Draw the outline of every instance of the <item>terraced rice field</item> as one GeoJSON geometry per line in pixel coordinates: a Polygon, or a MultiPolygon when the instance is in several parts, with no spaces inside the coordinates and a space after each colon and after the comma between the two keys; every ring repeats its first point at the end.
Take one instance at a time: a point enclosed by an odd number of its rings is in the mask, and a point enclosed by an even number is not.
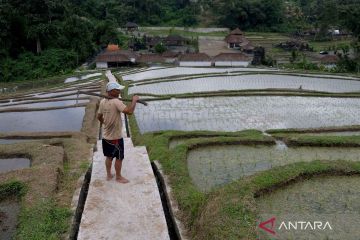
{"type": "Polygon", "coordinates": [[[208,191],[215,187],[229,183],[242,177],[247,176],[279,166],[290,164],[297,162],[308,162],[316,160],[339,160],[360,161],[360,148],[344,148],[312,147],[282,148],[278,146],[249,146],[233,145],[231,146],[211,146],[198,148],[190,151],[187,158],[188,171],[195,185],[203,191],[208,191]]]}
{"type": "Polygon", "coordinates": [[[334,126],[353,125],[359,124],[360,108],[360,98],[331,98],[309,97],[253,96],[251,97],[218,97],[175,99],[159,101],[153,101],[146,107],[138,105],[135,114],[141,133],[154,131],[167,130],[182,130],[186,131],[199,130],[224,131],[238,131],[248,129],[256,129],[260,130],[275,129],[298,128],[313,128],[334,126]]]}
{"type": "MultiPolygon", "coordinates": [[[[358,228],[360,209],[360,200],[359,202],[360,190],[360,176],[334,176],[332,177],[320,177],[299,182],[265,195],[258,198],[257,203],[259,211],[259,222],[275,217],[276,221],[274,228],[276,231],[276,239],[307,239],[311,240],[326,239],[357,239],[360,235],[360,229],[358,228]],[[280,225],[282,221],[288,222],[303,221],[309,222],[322,221],[323,225],[328,221],[332,229],[331,231],[329,227],[323,230],[313,230],[309,227],[300,231],[300,223],[297,231],[295,229],[287,230],[283,227],[279,230],[280,225]]],[[[268,234],[263,231],[259,231],[259,240],[273,238],[273,235],[268,234]]]]}
{"type": "Polygon", "coordinates": [[[97,77],[102,75],[102,73],[91,73],[93,74],[88,74],[77,77],[70,77],[66,79],[65,79],[64,83],[77,82],[75,81],[85,80],[90,78],[97,77]]]}
{"type": "Polygon", "coordinates": [[[224,76],[218,77],[207,77],[188,80],[169,82],[164,82],[142,85],[137,85],[129,89],[129,94],[139,93],[165,95],[168,94],[176,94],[202,92],[229,90],[269,89],[288,89],[299,90],[299,88],[305,90],[337,93],[348,92],[360,92],[360,80],[329,79],[323,78],[282,75],[258,74],[256,75],[224,76]]]}
{"type": "Polygon", "coordinates": [[[47,131],[51,132],[66,131],[80,131],[85,111],[85,107],[78,107],[76,108],[70,108],[54,110],[43,111],[29,112],[18,112],[0,113],[0,132],[42,132],[47,131]]]}
{"type": "Polygon", "coordinates": [[[175,67],[173,68],[155,69],[137,73],[122,76],[123,80],[128,81],[130,80],[135,81],[145,80],[149,79],[164,78],[183,75],[208,74],[209,73],[220,73],[243,72],[256,72],[273,71],[277,71],[273,69],[268,69],[246,68],[204,68],[188,67],[175,67]]]}

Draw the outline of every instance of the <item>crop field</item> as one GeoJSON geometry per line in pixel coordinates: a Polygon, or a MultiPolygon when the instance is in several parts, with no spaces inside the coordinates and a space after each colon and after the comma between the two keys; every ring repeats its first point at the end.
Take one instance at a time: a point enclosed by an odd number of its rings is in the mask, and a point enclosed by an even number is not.
{"type": "Polygon", "coordinates": [[[190,239],[268,239],[274,236],[258,227],[259,223],[275,218],[276,239],[355,239],[359,236],[358,229],[344,223],[355,220],[360,212],[356,199],[359,194],[357,183],[360,173],[360,142],[358,129],[360,112],[359,79],[351,77],[326,74],[292,73],[277,71],[273,73],[266,69],[225,70],[192,68],[182,73],[179,68],[166,68],[133,73],[122,78],[127,81],[129,94],[140,94],[149,101],[148,107],[138,105],[134,116],[130,120],[134,141],[147,146],[151,160],[160,161],[172,190],[172,196],[179,207],[177,215],[184,224],[190,239]],[[334,231],[297,231],[277,230],[282,221],[329,221],[334,231]]]}

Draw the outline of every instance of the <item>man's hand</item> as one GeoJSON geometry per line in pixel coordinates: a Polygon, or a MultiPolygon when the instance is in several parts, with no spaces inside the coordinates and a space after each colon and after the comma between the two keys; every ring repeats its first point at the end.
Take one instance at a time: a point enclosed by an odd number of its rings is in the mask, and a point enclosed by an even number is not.
{"type": "Polygon", "coordinates": [[[140,99],[139,96],[135,95],[133,96],[132,97],[132,101],[130,105],[126,107],[123,111],[123,113],[131,115],[134,112],[137,101],[140,99]]]}
{"type": "Polygon", "coordinates": [[[140,99],[139,96],[135,95],[133,96],[132,97],[132,102],[136,102],[140,99]]]}

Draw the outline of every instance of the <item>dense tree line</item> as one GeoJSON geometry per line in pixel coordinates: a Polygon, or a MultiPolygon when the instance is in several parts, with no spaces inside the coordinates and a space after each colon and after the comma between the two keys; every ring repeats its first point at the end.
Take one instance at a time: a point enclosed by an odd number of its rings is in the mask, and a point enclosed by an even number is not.
{"type": "Polygon", "coordinates": [[[112,0],[66,0],[62,1],[50,0],[2,0],[0,4],[0,81],[9,81],[40,78],[69,71],[83,62],[109,43],[123,44],[125,37],[116,29],[125,25],[129,21],[136,22],[141,25],[159,25],[163,24],[174,25],[196,25],[196,4],[191,4],[185,0],[124,0],[120,1],[112,0]]]}
{"type": "Polygon", "coordinates": [[[306,28],[319,28],[323,31],[330,26],[334,27],[347,26],[345,22],[352,13],[359,9],[360,4],[359,0],[271,0],[202,0],[201,3],[207,9],[212,11],[215,20],[213,24],[232,28],[237,27],[247,30],[252,30],[257,31],[261,30],[270,31],[282,31],[289,32],[306,28]]]}
{"type": "MultiPolygon", "coordinates": [[[[213,0],[200,0],[196,1],[182,0],[68,0],[61,1],[51,0],[1,0],[0,5],[0,81],[10,81],[45,77],[68,71],[83,62],[109,43],[123,44],[127,39],[116,29],[125,25],[129,21],[135,22],[142,26],[195,26],[199,24],[199,16],[205,12],[211,12],[208,23],[213,19],[212,25],[219,27],[241,28],[245,30],[264,31],[280,31],[293,32],[300,29],[311,28],[319,28],[324,36],[330,27],[339,27],[346,28],[351,31],[359,38],[360,34],[360,2],[356,0],[213,0]]],[[[359,42],[354,43],[354,49],[359,52],[359,42]]]]}

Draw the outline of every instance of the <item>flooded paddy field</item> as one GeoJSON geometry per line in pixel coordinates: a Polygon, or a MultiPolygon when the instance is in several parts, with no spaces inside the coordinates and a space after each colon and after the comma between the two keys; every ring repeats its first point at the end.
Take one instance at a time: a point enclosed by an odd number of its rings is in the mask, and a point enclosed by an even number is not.
{"type": "Polygon", "coordinates": [[[323,136],[358,136],[360,135],[360,131],[340,131],[338,132],[329,132],[313,133],[306,133],[306,135],[323,136]]]}
{"type": "Polygon", "coordinates": [[[221,131],[238,131],[248,129],[257,129],[263,131],[269,129],[308,128],[328,127],[360,124],[360,98],[354,98],[287,97],[273,96],[255,97],[219,97],[176,99],[157,101],[153,101],[146,107],[138,105],[135,114],[139,128],[141,133],[164,130],[182,130],[187,131],[198,130],[221,131]]]}
{"type": "Polygon", "coordinates": [[[299,90],[299,88],[309,91],[315,91],[339,93],[350,92],[360,92],[360,81],[354,80],[316,78],[312,77],[305,77],[285,75],[275,75],[259,74],[257,75],[227,76],[198,78],[190,80],[164,82],[142,85],[137,85],[129,89],[130,94],[138,93],[159,94],[157,95],[175,94],[216,91],[233,90],[268,89],[286,89],[299,90]]]}
{"type": "MultiPolygon", "coordinates": [[[[265,221],[274,217],[276,218],[276,223],[274,227],[276,230],[276,239],[307,239],[311,240],[326,239],[358,239],[360,235],[360,230],[358,227],[360,211],[360,203],[359,199],[360,193],[360,176],[341,176],[321,177],[313,178],[292,184],[281,189],[278,189],[273,192],[260,196],[257,200],[257,205],[259,222],[265,221]],[[323,230],[313,230],[309,227],[301,231],[298,223],[298,230],[287,230],[283,227],[279,230],[280,225],[284,220],[288,226],[288,221],[294,222],[301,221],[309,222],[320,221],[325,225],[327,221],[333,230],[327,227],[323,230]]],[[[267,239],[274,237],[259,229],[260,239],[267,239]]]]}
{"type": "Polygon", "coordinates": [[[6,172],[14,170],[26,168],[30,167],[31,163],[30,159],[24,158],[2,158],[0,155],[0,174],[6,172]]]}
{"type": "Polygon", "coordinates": [[[70,77],[65,79],[64,83],[77,82],[75,81],[85,80],[90,78],[97,77],[102,75],[102,73],[90,73],[92,74],[88,74],[80,76],[74,77],[70,77]]]}
{"type": "Polygon", "coordinates": [[[76,108],[71,108],[52,110],[45,111],[27,112],[18,112],[0,113],[0,132],[42,132],[47,131],[51,132],[64,131],[80,131],[82,125],[83,119],[85,112],[85,107],[78,107],[76,108]]]}
{"type": "Polygon", "coordinates": [[[329,161],[339,160],[360,161],[360,148],[312,147],[281,148],[278,146],[253,146],[232,145],[228,146],[211,146],[198,148],[189,151],[187,159],[189,173],[195,185],[203,191],[209,191],[214,187],[226,184],[245,176],[247,176],[279,166],[300,162],[308,162],[316,160],[331,160],[329,161]]]}
{"type": "Polygon", "coordinates": [[[27,142],[40,141],[37,139],[1,139],[0,137],[0,145],[3,144],[11,144],[18,143],[27,142]]]}
{"type": "Polygon", "coordinates": [[[185,67],[174,67],[172,68],[166,68],[150,70],[142,72],[122,76],[123,80],[127,81],[131,80],[134,81],[139,81],[149,79],[161,78],[165,78],[174,76],[187,75],[205,74],[212,73],[220,73],[243,72],[259,72],[274,71],[278,70],[270,69],[245,68],[237,67],[239,68],[207,68],[185,67]]]}
{"type": "Polygon", "coordinates": [[[0,106],[0,109],[19,108],[41,108],[60,107],[64,107],[79,104],[89,103],[89,100],[78,100],[74,99],[76,100],[70,100],[56,101],[52,101],[33,103],[13,104],[12,105],[0,106]]]}
{"type": "Polygon", "coordinates": [[[20,212],[20,203],[15,199],[9,198],[2,201],[0,201],[0,239],[6,240],[10,239],[14,239],[15,232],[17,223],[18,223],[17,219],[20,212]]]}

